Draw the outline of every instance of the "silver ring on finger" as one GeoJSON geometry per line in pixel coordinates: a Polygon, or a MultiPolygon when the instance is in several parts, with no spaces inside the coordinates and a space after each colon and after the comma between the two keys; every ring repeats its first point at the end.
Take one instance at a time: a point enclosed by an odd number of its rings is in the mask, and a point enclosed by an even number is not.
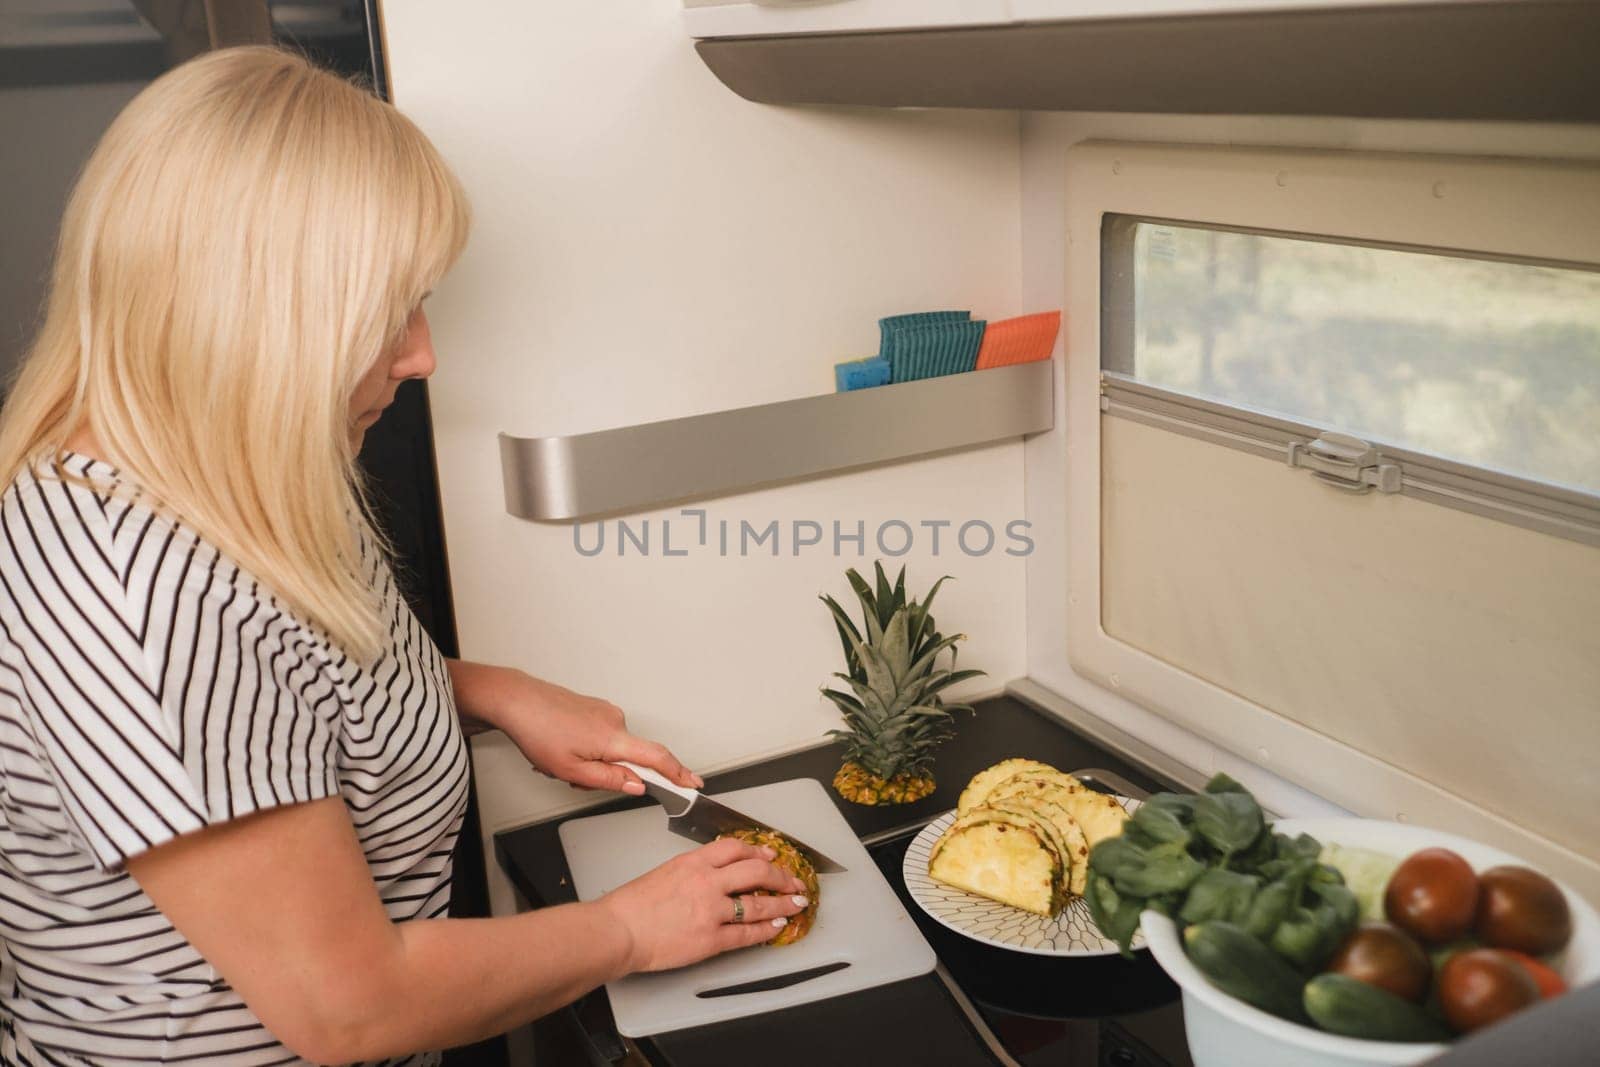
{"type": "Polygon", "coordinates": [[[745,907],[742,898],[735,895],[732,899],[734,910],[732,923],[736,924],[740,924],[744,922],[745,916],[745,907]]]}

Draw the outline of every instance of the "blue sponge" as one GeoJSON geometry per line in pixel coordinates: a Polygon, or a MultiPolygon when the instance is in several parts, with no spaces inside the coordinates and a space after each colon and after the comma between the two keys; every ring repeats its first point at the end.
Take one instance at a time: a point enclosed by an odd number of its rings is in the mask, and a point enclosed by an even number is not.
{"type": "Polygon", "coordinates": [[[875,357],[835,364],[836,391],[848,391],[888,384],[891,377],[890,364],[886,359],[875,357]]]}

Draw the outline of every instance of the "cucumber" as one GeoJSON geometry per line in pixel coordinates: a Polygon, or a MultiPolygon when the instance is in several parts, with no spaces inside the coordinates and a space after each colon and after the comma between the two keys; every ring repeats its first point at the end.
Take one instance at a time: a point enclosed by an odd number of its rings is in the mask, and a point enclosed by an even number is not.
{"type": "Polygon", "coordinates": [[[1317,1026],[1328,1032],[1350,1037],[1397,1042],[1442,1042],[1451,1039],[1449,1031],[1420,1007],[1388,991],[1342,974],[1324,973],[1310,980],[1304,987],[1303,1006],[1317,1026]]]}
{"type": "Polygon", "coordinates": [[[1304,977],[1269,947],[1237,925],[1224,921],[1209,921],[1187,927],[1183,932],[1186,954],[1195,965],[1219,989],[1263,1011],[1296,1022],[1305,1022],[1307,1018],[1302,1003],[1301,991],[1305,983],[1304,977]]]}

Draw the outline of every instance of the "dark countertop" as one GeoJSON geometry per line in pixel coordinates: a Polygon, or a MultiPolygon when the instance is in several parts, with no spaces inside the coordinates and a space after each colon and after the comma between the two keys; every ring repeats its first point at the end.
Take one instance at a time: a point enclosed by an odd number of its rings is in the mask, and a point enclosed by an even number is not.
{"type": "MultiPolygon", "coordinates": [[[[712,1067],[759,1062],[765,1067],[919,1063],[991,1065],[997,1062],[943,983],[931,975],[767,1014],[669,1033],[637,1044],[648,1062],[683,1067],[712,1067]]],[[[991,1026],[1019,1030],[1030,1018],[1065,1032],[1110,1011],[1136,1018],[1154,1008],[1175,1016],[1175,990],[1148,957],[1128,962],[1116,957],[1067,961],[1029,956],[983,946],[943,929],[907,904],[942,960],[954,971],[991,1026]]],[[[897,864],[908,834],[955,805],[960,791],[976,771],[1008,757],[1025,756],[1071,771],[1101,768],[1151,792],[1177,787],[1103,749],[1055,719],[1007,696],[980,702],[974,715],[960,715],[955,736],[939,750],[935,763],[936,792],[916,804],[865,808],[828,793],[849,824],[868,845],[905,838],[873,851],[880,868],[897,864]]],[[[496,856],[518,891],[533,908],[576,900],[557,831],[564,818],[624,810],[653,802],[638,798],[623,799],[496,836],[496,856]]],[[[836,744],[826,744],[707,778],[706,792],[714,793],[807,776],[829,784],[841,761],[836,744]]],[[[566,1013],[568,1022],[581,1017],[589,1035],[585,1056],[598,1063],[621,1062],[627,1048],[610,1031],[609,1009],[600,989],[566,1013]]],[[[1106,1058],[1089,1050],[1091,1058],[1040,1062],[1097,1062],[1106,1058]]],[[[1159,1031],[1172,1030],[1172,1018],[1162,1018],[1159,1031]]]]}

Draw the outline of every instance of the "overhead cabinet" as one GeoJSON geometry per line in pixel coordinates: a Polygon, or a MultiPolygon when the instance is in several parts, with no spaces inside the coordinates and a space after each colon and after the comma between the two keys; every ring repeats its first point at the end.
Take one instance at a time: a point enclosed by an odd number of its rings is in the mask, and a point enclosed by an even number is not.
{"type": "Polygon", "coordinates": [[[708,38],[853,32],[1008,24],[1012,19],[1013,0],[809,0],[685,0],[685,26],[693,37],[708,38]]]}
{"type": "Polygon", "coordinates": [[[686,24],[691,35],[702,38],[861,32],[1012,25],[1033,22],[1076,21],[1115,18],[1147,18],[1249,11],[1327,10],[1348,7],[1398,7],[1437,6],[1462,0],[684,0],[686,24]]]}
{"type": "Polygon", "coordinates": [[[1241,114],[1282,114],[1580,122],[1600,121],[1600,67],[1591,60],[1600,41],[1600,5],[1590,0],[989,0],[839,0],[799,3],[686,0],[686,26],[707,66],[736,93],[763,103],[1241,114]]]}

